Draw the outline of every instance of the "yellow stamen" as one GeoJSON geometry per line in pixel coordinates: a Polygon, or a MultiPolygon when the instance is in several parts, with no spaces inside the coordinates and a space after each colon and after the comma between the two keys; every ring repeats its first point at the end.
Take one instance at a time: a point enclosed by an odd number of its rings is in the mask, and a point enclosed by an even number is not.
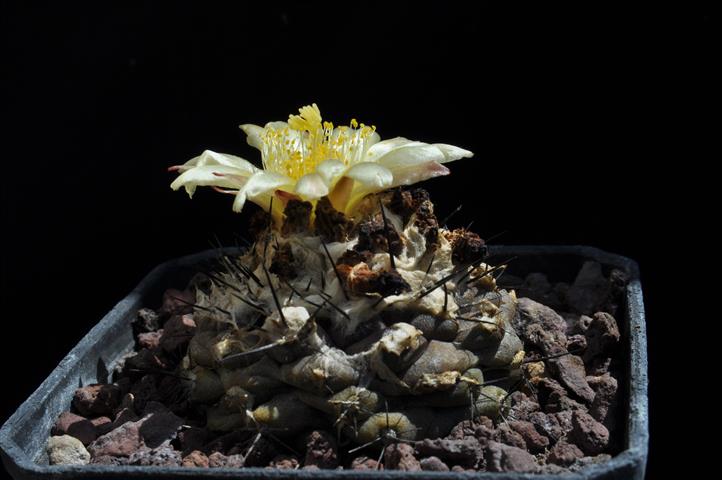
{"type": "Polygon", "coordinates": [[[369,127],[352,119],[349,126],[341,126],[335,129],[333,123],[322,120],[319,107],[315,103],[310,106],[305,106],[299,109],[299,115],[289,115],[288,127],[279,129],[267,127],[262,136],[263,143],[262,154],[264,168],[297,179],[306,174],[313,172],[321,162],[331,159],[341,160],[347,166],[362,161],[369,146],[368,139],[374,134],[376,126],[369,127]]]}

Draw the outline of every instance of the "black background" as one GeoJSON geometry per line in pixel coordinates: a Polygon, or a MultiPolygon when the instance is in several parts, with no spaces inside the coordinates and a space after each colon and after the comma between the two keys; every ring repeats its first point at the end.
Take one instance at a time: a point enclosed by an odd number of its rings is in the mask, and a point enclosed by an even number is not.
{"type": "Polygon", "coordinates": [[[2,6],[3,84],[2,239],[2,328],[7,346],[2,349],[3,380],[1,422],[33,391],[71,347],[158,262],[207,248],[214,233],[225,241],[243,229],[250,212],[231,213],[231,198],[200,189],[192,202],[184,193],[170,191],[166,167],[186,161],[206,148],[257,159],[237,125],[284,119],[302,105],[317,101],[325,117],[341,124],[352,117],[377,126],[382,138],[397,136],[458,145],[475,151],[475,158],[450,164],[451,176],[427,182],[441,217],[463,203],[452,223],[462,226],[474,220],[474,229],[484,237],[507,231],[495,242],[522,244],[587,244],[634,258],[641,266],[649,319],[652,431],[649,475],[662,460],[664,388],[654,382],[662,364],[664,276],[681,227],[669,215],[680,192],[664,185],[676,173],[664,156],[676,146],[665,127],[674,104],[676,68],[685,68],[691,77],[710,38],[708,17],[690,20],[625,11],[497,11],[485,3],[434,4],[302,3],[286,6],[267,1],[268,8],[179,2],[72,6],[60,1],[55,7],[2,6]]]}

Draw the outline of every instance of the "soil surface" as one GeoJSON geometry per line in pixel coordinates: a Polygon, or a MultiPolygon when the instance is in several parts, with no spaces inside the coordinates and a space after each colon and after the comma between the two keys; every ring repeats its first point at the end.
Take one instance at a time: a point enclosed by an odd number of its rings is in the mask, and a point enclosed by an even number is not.
{"type": "Polygon", "coordinates": [[[600,264],[587,261],[571,283],[551,283],[543,273],[532,273],[523,278],[506,277],[499,282],[517,291],[519,311],[513,326],[524,345],[525,356],[520,377],[509,391],[507,412],[494,420],[483,416],[474,421],[462,421],[445,437],[412,441],[384,438],[365,447],[340,444],[336,432],[323,430],[306,431],[291,439],[281,439],[271,430],[244,428],[221,434],[207,428],[204,408],[190,398],[186,379],[174,374],[197,328],[193,316],[193,292],[168,289],[159,308],[140,310],[132,326],[137,348],[114,373],[114,383],[80,387],[53,427],[48,452],[51,463],[76,464],[179,466],[192,468],[259,467],[282,469],[394,469],[412,471],[500,471],[552,473],[574,470],[607,460],[622,447],[620,374],[623,370],[619,328],[615,318],[627,278],[619,271],[604,272],[600,264]]]}

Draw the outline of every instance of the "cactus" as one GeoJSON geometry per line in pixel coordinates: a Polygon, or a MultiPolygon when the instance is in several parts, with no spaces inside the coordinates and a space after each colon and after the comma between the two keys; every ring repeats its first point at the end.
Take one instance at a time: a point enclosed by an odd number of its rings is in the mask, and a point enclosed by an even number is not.
{"type": "Polygon", "coordinates": [[[184,375],[192,380],[191,400],[208,406],[208,427],[217,430],[262,426],[281,430],[280,435],[292,435],[305,429],[326,427],[355,442],[363,443],[392,426],[380,424],[390,418],[396,435],[411,439],[447,434],[454,425],[475,415],[496,416],[503,414],[506,392],[498,386],[485,385],[484,371],[492,368],[496,375],[511,378],[518,374],[524,352],[511,324],[517,308],[515,293],[497,288],[493,274],[502,270],[484,264],[485,246],[477,236],[465,230],[423,229],[437,223],[428,197],[422,190],[395,190],[368,198],[365,213],[356,223],[335,210],[333,222],[348,224],[347,235],[324,239],[320,222],[329,215],[314,208],[315,220],[304,232],[288,226],[298,224],[297,212],[309,211],[296,200],[288,201],[280,229],[270,220],[252,247],[240,256],[222,255],[216,270],[196,277],[195,321],[198,327],[182,363],[184,375]]]}
{"type": "Polygon", "coordinates": [[[500,385],[517,377],[525,354],[511,324],[516,312],[516,294],[496,287],[495,276],[505,268],[485,264],[486,245],[479,236],[464,229],[450,231],[439,224],[427,191],[402,187],[449,172],[443,164],[472,154],[450,145],[415,142],[400,138],[380,142],[375,129],[353,121],[345,128],[323,122],[315,103],[290,116],[288,122],[269,123],[265,128],[244,124],[249,143],[262,152],[263,170],[238,157],[210,152],[172,169],[181,173],[171,187],[184,187],[191,196],[199,185],[235,195],[234,210],[240,210],[248,198],[268,212],[259,220],[252,247],[239,256],[221,255],[218,268],[195,279],[195,322],[198,328],[182,363],[182,376],[192,380],[191,400],[207,407],[208,428],[225,431],[241,428],[274,428],[279,436],[292,435],[309,428],[330,428],[350,442],[363,444],[386,435],[409,439],[446,435],[457,423],[481,415],[496,417],[503,414],[509,397],[500,385]],[[485,384],[486,368],[497,378],[494,386],[485,384]]]}

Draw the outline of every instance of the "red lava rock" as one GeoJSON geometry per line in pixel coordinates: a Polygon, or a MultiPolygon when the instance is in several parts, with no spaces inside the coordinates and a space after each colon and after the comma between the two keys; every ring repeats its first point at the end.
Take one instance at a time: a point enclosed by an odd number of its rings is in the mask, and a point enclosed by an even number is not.
{"type": "Polygon", "coordinates": [[[584,335],[580,334],[575,334],[567,337],[567,350],[575,354],[583,354],[587,348],[587,339],[584,335]]]}
{"type": "Polygon", "coordinates": [[[583,335],[588,328],[592,321],[592,318],[586,315],[582,315],[571,313],[564,313],[563,315],[565,320],[567,323],[567,331],[568,335],[572,335],[579,334],[583,335]]]}
{"type": "Polygon", "coordinates": [[[244,466],[244,460],[243,456],[239,454],[227,456],[219,452],[215,452],[208,456],[209,462],[209,466],[212,468],[240,468],[244,466]]]}
{"type": "Polygon", "coordinates": [[[582,458],[584,454],[576,445],[568,443],[563,440],[556,443],[556,445],[551,449],[547,458],[547,462],[566,467],[574,463],[577,459],[582,458]]]}
{"type": "Polygon", "coordinates": [[[350,467],[353,470],[383,470],[383,464],[379,464],[376,460],[365,456],[361,456],[356,458],[352,460],[350,467]]]}
{"type": "Polygon", "coordinates": [[[73,413],[66,411],[61,414],[52,429],[52,435],[69,435],[74,437],[81,441],[86,446],[92,442],[97,436],[96,426],[89,420],[73,413]]]}
{"type": "Polygon", "coordinates": [[[535,458],[528,452],[519,448],[496,442],[490,442],[485,455],[487,470],[495,472],[535,472],[538,468],[535,458]]]}
{"type": "Polygon", "coordinates": [[[527,297],[537,302],[555,309],[562,308],[565,296],[563,291],[560,291],[559,284],[553,285],[549,282],[548,277],[542,273],[530,273],[524,280],[518,290],[519,297],[527,297]]]}
{"type": "Polygon", "coordinates": [[[419,462],[414,455],[414,449],[412,446],[405,443],[393,443],[387,446],[384,456],[384,465],[386,469],[392,469],[404,471],[421,471],[421,467],[419,462]]]}
{"type": "Polygon", "coordinates": [[[219,452],[227,455],[231,455],[230,450],[237,445],[249,440],[249,432],[233,431],[214,439],[209,443],[199,450],[207,452],[219,452]]]}
{"type": "Polygon", "coordinates": [[[97,436],[104,435],[109,432],[113,429],[113,422],[110,418],[105,416],[101,416],[90,420],[94,426],[96,430],[97,436]]]}
{"type": "MultiPolygon", "coordinates": [[[[140,350],[135,354],[127,358],[124,365],[124,372],[133,378],[137,378],[145,372],[161,370],[169,370],[170,363],[160,348],[148,349],[145,348],[140,350]]],[[[132,391],[133,386],[130,387],[132,391]]]]}
{"type": "Polygon", "coordinates": [[[146,447],[155,448],[170,443],[170,441],[176,438],[178,430],[183,424],[183,420],[168,410],[164,412],[159,412],[148,415],[139,421],[140,427],[140,434],[146,447]]]}
{"type": "Polygon", "coordinates": [[[178,429],[184,421],[170,412],[162,412],[151,414],[135,422],[127,422],[112,430],[108,433],[99,437],[87,447],[92,456],[108,455],[113,456],[129,456],[142,447],[148,450],[153,449],[169,444],[171,440],[175,438],[178,429]]]}
{"type": "Polygon", "coordinates": [[[158,395],[165,409],[169,409],[175,413],[182,415],[190,405],[189,393],[191,388],[192,383],[173,376],[164,376],[160,381],[158,385],[158,395]]]}
{"type": "Polygon", "coordinates": [[[185,351],[189,342],[195,333],[196,329],[196,324],[191,313],[183,315],[173,315],[165,324],[163,334],[160,339],[160,345],[163,350],[170,353],[185,351]]]}
{"type": "Polygon", "coordinates": [[[597,420],[601,422],[611,431],[615,423],[615,417],[614,413],[617,402],[618,381],[607,373],[603,375],[595,377],[587,377],[588,382],[595,393],[595,398],[589,410],[590,415],[597,420]]]}
{"type": "Polygon", "coordinates": [[[185,455],[195,450],[202,450],[204,445],[208,442],[210,434],[207,429],[196,427],[192,427],[184,430],[178,433],[178,439],[181,450],[185,455]]]}
{"type": "Polygon", "coordinates": [[[604,357],[608,356],[620,340],[620,334],[616,320],[610,314],[603,312],[598,312],[593,315],[593,319],[585,333],[587,344],[587,349],[584,355],[584,360],[589,361],[596,357],[604,357]]]}
{"type": "Polygon", "coordinates": [[[128,408],[121,408],[116,415],[111,428],[112,429],[116,428],[128,422],[135,422],[139,420],[138,416],[132,409],[128,408]]]}
{"type": "Polygon", "coordinates": [[[142,447],[142,441],[140,433],[140,422],[129,422],[98,438],[88,446],[88,450],[93,458],[103,456],[127,457],[142,447]]]}
{"type": "Polygon", "coordinates": [[[520,314],[514,323],[514,327],[521,337],[525,344],[531,344],[536,346],[545,354],[550,355],[555,353],[566,345],[567,341],[565,332],[566,332],[567,325],[563,318],[550,308],[528,298],[519,298],[518,303],[518,309],[520,314]]]}
{"type": "Polygon", "coordinates": [[[566,393],[560,394],[557,392],[552,392],[547,400],[545,407],[545,411],[549,413],[553,413],[567,411],[581,410],[586,412],[587,408],[583,405],[567,396],[566,393]]]}
{"type": "Polygon", "coordinates": [[[113,466],[119,466],[128,465],[129,461],[128,457],[124,457],[105,455],[91,457],[90,464],[102,465],[113,466]]]}
{"type": "Polygon", "coordinates": [[[149,401],[153,401],[159,399],[156,376],[152,375],[145,375],[131,387],[131,393],[134,397],[134,405],[137,411],[141,412],[149,401]]]}
{"type": "Polygon", "coordinates": [[[160,343],[160,339],[163,333],[163,329],[159,329],[161,330],[151,332],[147,332],[138,334],[137,339],[139,347],[152,350],[158,348],[160,343]]]}
{"type": "Polygon", "coordinates": [[[536,385],[537,389],[537,395],[540,402],[541,403],[546,406],[550,396],[554,393],[556,393],[563,396],[568,394],[565,388],[557,381],[551,378],[546,377],[539,380],[536,385]]]}
{"type": "Polygon", "coordinates": [[[476,437],[468,436],[463,439],[456,440],[446,439],[425,439],[416,443],[416,449],[420,455],[427,456],[435,456],[455,464],[461,464],[468,467],[476,466],[483,456],[483,445],[476,437]]]}
{"type": "Polygon", "coordinates": [[[180,466],[182,459],[180,453],[168,445],[164,445],[157,448],[150,448],[144,447],[129,456],[129,465],[150,466],[163,466],[167,467],[172,466],[180,466]]]}
{"type": "Polygon", "coordinates": [[[509,422],[509,426],[522,437],[529,451],[533,453],[539,453],[546,449],[549,445],[549,439],[539,433],[531,422],[525,421],[517,421],[509,422]]]}
{"type": "Polygon", "coordinates": [[[338,467],[338,459],[336,442],[333,436],[324,431],[313,431],[308,436],[306,440],[306,455],[304,465],[315,465],[320,468],[331,469],[338,467]]]}
{"type": "Polygon", "coordinates": [[[540,406],[539,403],[522,392],[518,391],[511,394],[513,417],[519,420],[527,420],[529,415],[534,412],[540,410],[540,406]]]}
{"type": "MultiPolygon", "coordinates": [[[[118,378],[114,383],[119,387],[122,397],[128,394],[133,383],[131,379],[125,376],[118,378]]],[[[122,402],[124,400],[121,400],[121,404],[122,402]]]]}
{"type": "Polygon", "coordinates": [[[574,311],[582,314],[589,315],[600,310],[601,307],[606,304],[611,292],[611,286],[609,281],[604,277],[601,265],[593,261],[587,261],[583,265],[569,289],[566,296],[567,305],[574,311]]]}
{"type": "Polygon", "coordinates": [[[183,458],[181,463],[183,467],[190,467],[209,468],[209,458],[202,452],[198,450],[194,450],[183,458]]]}
{"type": "Polygon", "coordinates": [[[278,455],[270,462],[269,467],[279,469],[296,469],[299,467],[299,463],[298,459],[294,456],[290,455],[282,454],[278,455]]]}
{"type": "Polygon", "coordinates": [[[556,420],[560,427],[563,435],[568,435],[571,431],[573,427],[572,423],[572,419],[573,411],[562,411],[560,412],[550,413],[556,420]]]}
{"type": "Polygon", "coordinates": [[[94,384],[79,388],[75,392],[72,402],[74,408],[82,415],[88,417],[96,416],[111,415],[118,406],[121,398],[121,393],[118,386],[111,384],[94,384]]]}
{"type": "Polygon", "coordinates": [[[522,436],[514,430],[507,424],[500,424],[496,430],[494,434],[494,440],[500,443],[511,446],[526,450],[527,448],[526,444],[522,436]]]}
{"type": "Polygon", "coordinates": [[[480,416],[475,419],[475,421],[465,420],[461,422],[454,427],[446,438],[450,440],[462,440],[468,437],[473,437],[479,439],[484,438],[489,439],[493,434],[494,425],[492,420],[484,416],[480,416]]]}
{"type": "Polygon", "coordinates": [[[171,288],[165,291],[163,295],[161,308],[159,310],[160,316],[168,316],[189,314],[193,312],[192,304],[194,304],[196,300],[194,291],[183,290],[183,291],[171,288]]]}
{"type": "Polygon", "coordinates": [[[577,411],[572,414],[572,429],[568,436],[569,440],[578,446],[585,453],[589,455],[596,455],[602,453],[607,446],[609,439],[609,432],[607,428],[596,420],[590,415],[583,412],[577,411]]]}
{"type": "Polygon", "coordinates": [[[432,456],[421,459],[419,462],[422,470],[427,471],[433,471],[446,472],[450,470],[448,466],[442,460],[435,456],[432,456]]]}
{"type": "Polygon", "coordinates": [[[587,403],[591,403],[594,398],[594,392],[588,384],[586,380],[586,373],[584,363],[580,356],[572,355],[566,355],[561,357],[548,360],[552,370],[555,373],[561,384],[587,403]]]}
{"type": "Polygon", "coordinates": [[[529,417],[529,422],[533,424],[535,428],[540,434],[545,436],[551,440],[551,443],[558,441],[565,433],[559,421],[554,413],[548,414],[541,412],[534,412],[529,417]]]}

